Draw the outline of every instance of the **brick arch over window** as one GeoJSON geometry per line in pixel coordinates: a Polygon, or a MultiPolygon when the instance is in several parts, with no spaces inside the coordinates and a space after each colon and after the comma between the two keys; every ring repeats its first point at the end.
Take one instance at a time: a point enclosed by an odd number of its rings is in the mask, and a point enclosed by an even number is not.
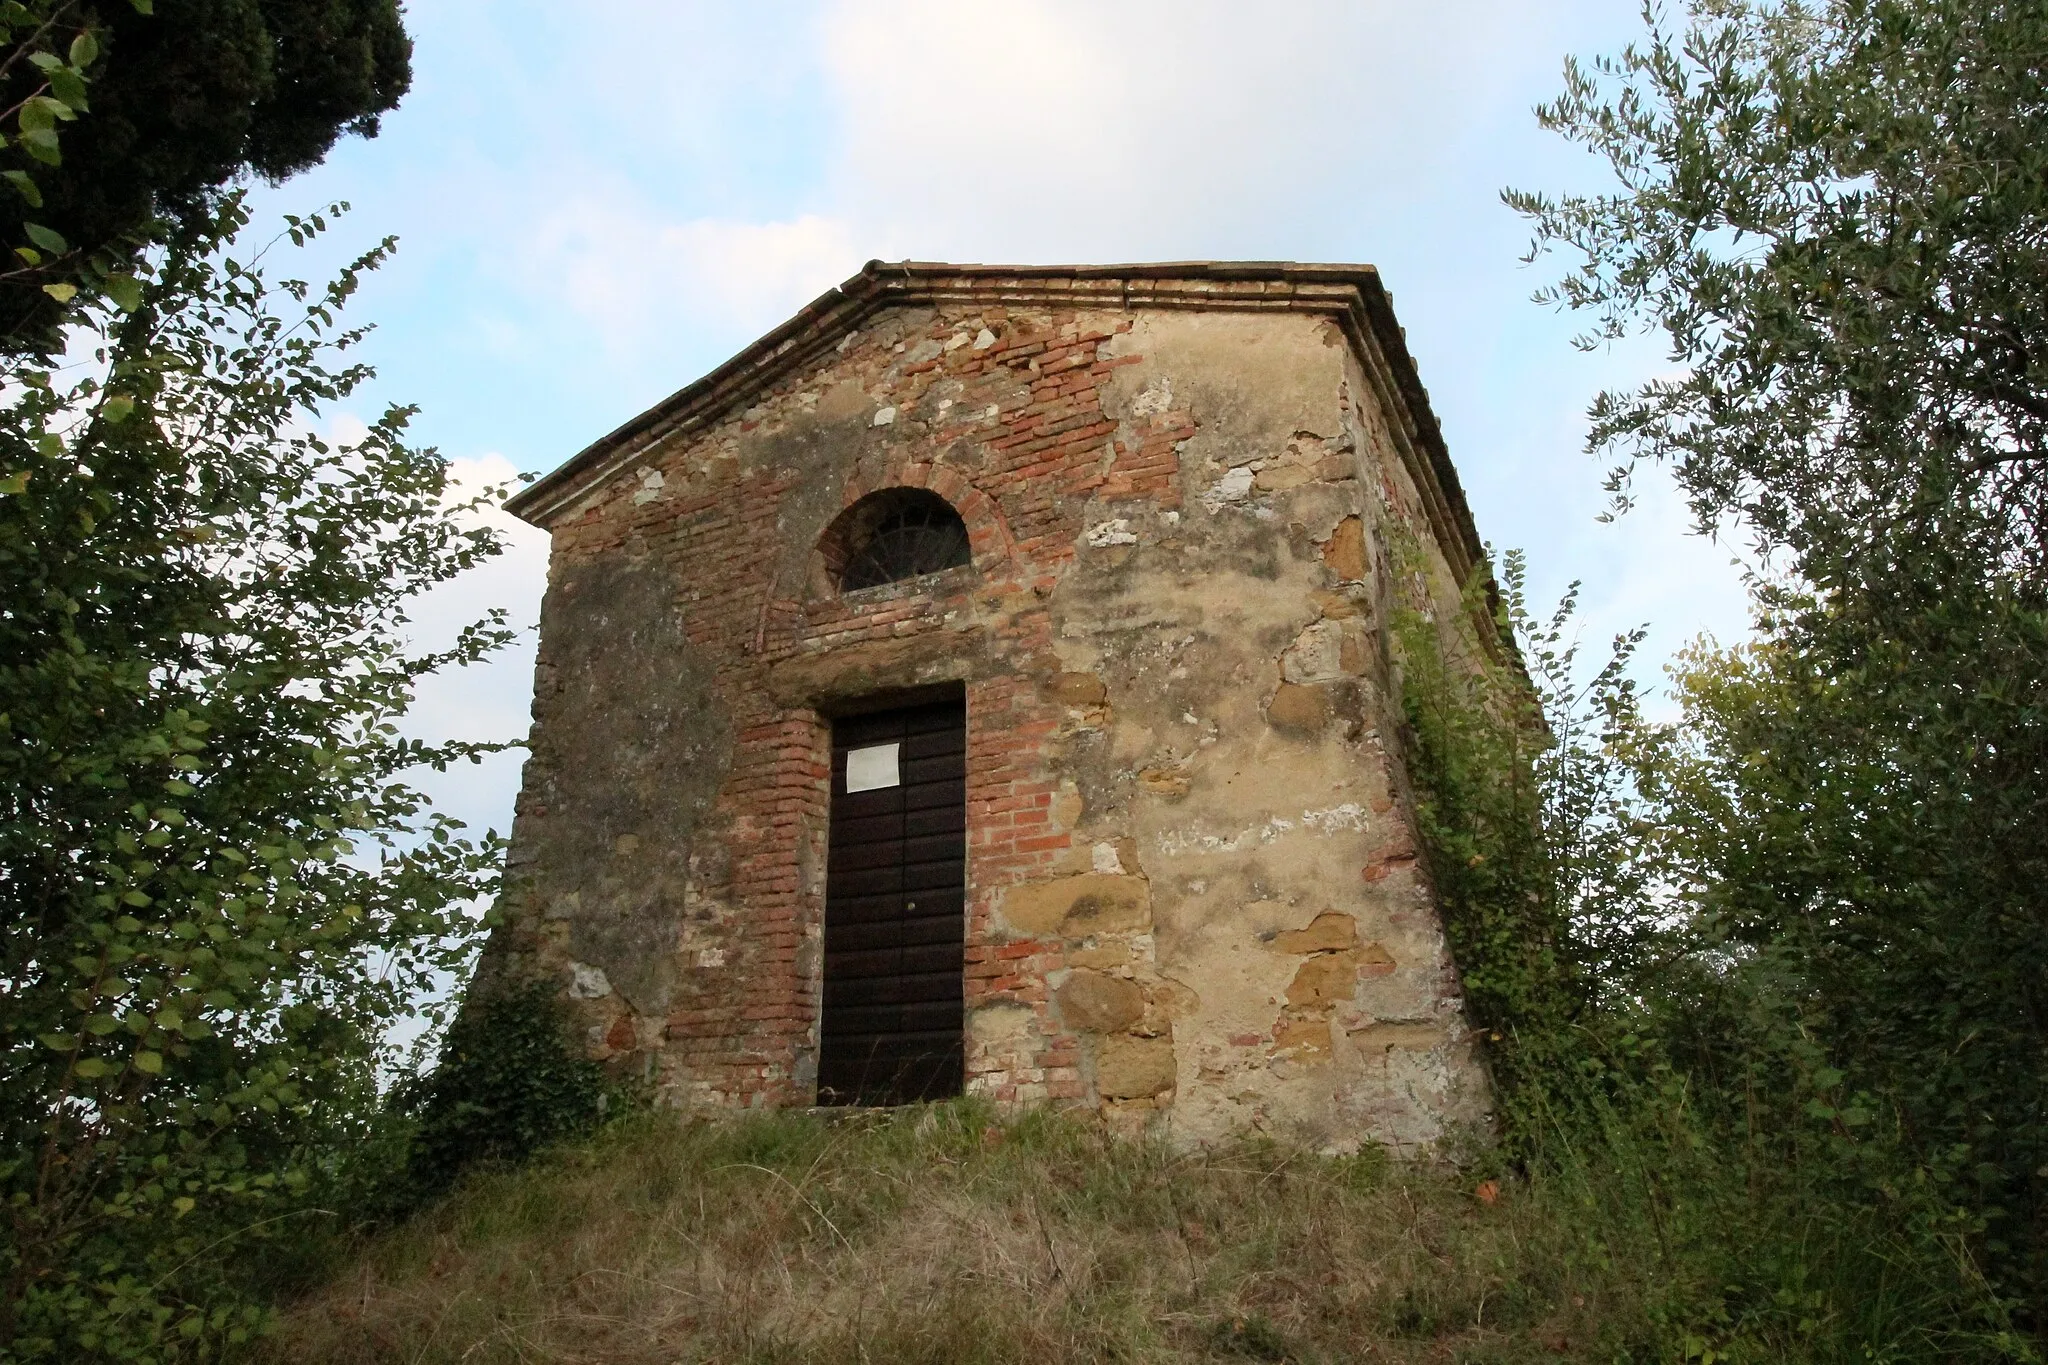
{"type": "Polygon", "coordinates": [[[819,539],[818,551],[830,580],[844,593],[967,566],[971,562],[966,524],[948,501],[927,489],[896,487],[873,492],[842,511],[819,539]]]}
{"type": "Polygon", "coordinates": [[[842,577],[863,533],[873,528],[876,511],[887,507],[891,497],[936,499],[957,515],[966,533],[969,562],[984,575],[1000,573],[1012,553],[1012,542],[1005,519],[994,501],[954,471],[919,463],[900,468],[895,477],[871,485],[851,484],[844,491],[842,509],[820,536],[809,558],[809,593],[813,598],[838,593],[842,577]]]}

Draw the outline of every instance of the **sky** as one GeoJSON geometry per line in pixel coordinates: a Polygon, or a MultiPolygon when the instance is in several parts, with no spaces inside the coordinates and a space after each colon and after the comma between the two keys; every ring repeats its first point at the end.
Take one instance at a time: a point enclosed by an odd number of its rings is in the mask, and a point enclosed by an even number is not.
{"type": "MultiPolygon", "coordinates": [[[[365,350],[381,378],[329,422],[343,434],[387,400],[419,404],[414,434],[442,451],[471,485],[548,469],[729,356],[872,258],[1028,263],[1241,259],[1372,263],[1389,287],[1485,540],[1527,552],[1539,606],[1579,579],[1588,643],[1646,623],[1645,681],[1674,650],[1703,632],[1731,642],[1746,633],[1737,546],[1698,538],[1662,475],[1641,479],[1637,510],[1601,525],[1603,462],[1583,450],[1586,405],[1603,386],[1628,385],[1669,367],[1653,339],[1587,355],[1569,344],[1578,324],[1528,300],[1568,262],[1519,263],[1530,235],[1498,191],[1604,189],[1601,166],[1536,124],[1532,106],[1558,92],[1564,55],[1614,52],[1640,32],[1638,0],[1115,0],[792,2],[413,0],[414,88],[375,139],[344,141],[323,166],[255,196],[258,219],[349,201],[325,251],[400,237],[400,253],[359,295],[350,317],[378,325],[365,350]]],[[[428,637],[499,605],[526,631],[518,648],[423,691],[409,724],[421,736],[523,737],[547,537],[502,517],[508,554],[422,603],[417,628],[428,637]]],[[[442,805],[476,827],[508,828],[520,759],[514,754],[424,782],[442,805]]]]}

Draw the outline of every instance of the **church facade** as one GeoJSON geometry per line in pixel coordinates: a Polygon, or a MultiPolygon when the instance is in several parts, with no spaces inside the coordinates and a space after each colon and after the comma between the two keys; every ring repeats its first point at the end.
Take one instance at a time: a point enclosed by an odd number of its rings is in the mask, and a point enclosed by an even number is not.
{"type": "Polygon", "coordinates": [[[1485,568],[1470,516],[1386,293],[1370,267],[1216,263],[1061,269],[873,263],[756,344],[522,491],[509,508],[552,534],[530,743],[500,916],[482,971],[547,975],[564,989],[591,1054],[645,1078],[664,1102],[685,1107],[893,1103],[962,1093],[1081,1106],[1191,1140],[1261,1129],[1341,1148],[1368,1141],[1415,1149],[1484,1118],[1489,1095],[1417,841],[1403,768],[1393,612],[1434,623],[1448,650],[1474,647],[1460,589],[1485,568]]]}

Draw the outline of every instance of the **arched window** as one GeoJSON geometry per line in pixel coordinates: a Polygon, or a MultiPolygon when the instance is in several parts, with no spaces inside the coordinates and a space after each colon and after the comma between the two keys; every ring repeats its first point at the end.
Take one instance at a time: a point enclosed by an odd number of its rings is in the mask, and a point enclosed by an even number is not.
{"type": "Polygon", "coordinates": [[[866,496],[848,508],[832,526],[821,547],[841,591],[853,591],[970,564],[968,534],[962,518],[944,498],[921,488],[890,488],[866,496]]]}

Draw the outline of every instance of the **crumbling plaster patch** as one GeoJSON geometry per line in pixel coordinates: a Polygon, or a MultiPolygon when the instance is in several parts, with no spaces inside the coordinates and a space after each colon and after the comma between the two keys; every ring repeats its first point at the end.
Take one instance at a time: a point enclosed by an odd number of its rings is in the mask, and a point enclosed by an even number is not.
{"type": "MultiPolygon", "coordinates": [[[[1366,578],[1363,525],[1378,510],[1358,474],[1367,435],[1336,352],[1306,330],[1269,329],[1264,320],[1227,318],[1187,327],[1136,326],[1117,345],[1144,358],[1114,380],[1134,418],[1184,404],[1197,428],[1182,465],[1193,498],[1173,523],[1118,518],[1135,542],[1114,562],[1083,555],[1052,600],[1062,667],[1103,679],[1109,720],[1073,754],[1088,836],[1128,833],[1150,869],[1154,958],[1126,970],[1171,979],[1192,1005],[1175,1024],[1175,1130],[1200,1136],[1244,1123],[1304,1129],[1344,1142],[1331,1123],[1341,1091],[1355,1113],[1399,1105],[1422,1081],[1390,1086],[1377,1079],[1349,1038],[1381,1018],[1429,1018],[1435,1047],[1420,1064],[1403,1048],[1402,1066],[1434,1079],[1433,1097],[1484,1089],[1454,1052],[1458,1023],[1433,1009],[1455,989],[1432,917],[1412,913],[1420,891],[1411,866],[1401,878],[1363,879],[1377,849],[1408,841],[1377,738],[1394,721],[1373,638],[1377,615],[1340,589],[1366,578]],[[1295,961],[1256,948],[1262,938],[1343,923],[1347,947],[1295,961]],[[1307,699],[1276,723],[1271,702],[1289,687],[1307,699]]],[[[1477,1113],[1468,1101],[1414,1122],[1372,1119],[1412,1137],[1477,1113]]]]}

